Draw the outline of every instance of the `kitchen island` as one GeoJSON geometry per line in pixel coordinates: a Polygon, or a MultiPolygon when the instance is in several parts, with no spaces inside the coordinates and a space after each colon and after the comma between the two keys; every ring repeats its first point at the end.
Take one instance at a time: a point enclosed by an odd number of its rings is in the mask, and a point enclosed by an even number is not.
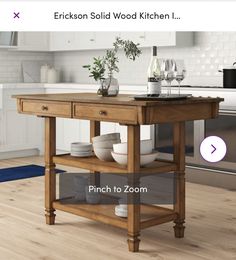
{"type": "Polygon", "coordinates": [[[40,116],[45,118],[45,197],[46,223],[51,225],[55,223],[55,209],[61,210],[126,229],[128,233],[128,243],[130,251],[135,252],[139,250],[140,234],[139,230],[170,221],[174,221],[174,225],[175,237],[180,238],[184,236],[185,208],[185,121],[192,120],[208,119],[217,117],[219,110],[219,103],[224,100],[220,98],[197,98],[191,97],[184,100],[168,101],[134,101],[130,95],[120,95],[117,97],[100,97],[95,94],[89,93],[72,93],[68,94],[55,94],[21,95],[13,96],[17,99],[18,113],[40,116]],[[172,209],[151,205],[128,204],[128,219],[120,218],[114,215],[114,205],[110,205],[66,204],[61,201],[56,199],[56,188],[55,165],[60,164],[77,167],[90,170],[96,182],[99,178],[99,172],[124,173],[124,174],[131,173],[133,184],[137,181],[137,176],[143,174],[150,173],[155,174],[167,172],[175,172],[176,176],[175,187],[175,202],[172,209]],[[81,158],[76,158],[69,155],[56,155],[56,117],[90,120],[90,138],[100,134],[100,121],[117,122],[128,127],[128,163],[127,167],[121,166],[114,162],[105,162],[101,161],[95,157],[81,158]],[[174,124],[174,136],[173,140],[174,150],[174,157],[172,161],[156,161],[149,166],[144,168],[140,167],[140,125],[147,125],[166,122],[174,124]]]}

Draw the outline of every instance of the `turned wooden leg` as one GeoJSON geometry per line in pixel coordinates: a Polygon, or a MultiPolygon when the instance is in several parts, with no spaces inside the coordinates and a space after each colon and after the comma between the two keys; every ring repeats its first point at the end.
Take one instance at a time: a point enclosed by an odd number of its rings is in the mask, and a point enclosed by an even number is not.
{"type": "Polygon", "coordinates": [[[175,173],[175,197],[174,210],[177,214],[177,217],[174,222],[175,223],[174,227],[175,235],[176,238],[183,238],[184,236],[185,225],[184,227],[185,220],[185,123],[183,122],[178,122],[174,124],[174,158],[175,164],[176,162],[178,166],[178,170],[175,173]]]}
{"type": "Polygon", "coordinates": [[[53,225],[55,222],[55,214],[54,212],[55,210],[52,205],[53,201],[55,201],[56,197],[56,182],[55,169],[55,165],[53,162],[53,157],[56,153],[56,119],[54,118],[45,118],[45,210],[46,224],[53,225]]]}
{"type": "MultiPolygon", "coordinates": [[[[99,136],[100,134],[100,121],[92,121],[91,119],[90,124],[90,141],[92,144],[92,138],[96,136],[99,136]]],[[[97,186],[98,188],[100,185],[100,173],[95,171],[90,171],[91,175],[90,173],[90,184],[93,185],[97,186]]]]}
{"type": "MultiPolygon", "coordinates": [[[[140,199],[140,195],[137,193],[133,194],[128,194],[128,243],[129,251],[134,252],[139,252],[139,246],[140,238],[139,240],[140,232],[140,205],[139,203],[140,199]]],[[[140,126],[128,126],[128,174],[132,174],[128,178],[130,184],[135,185],[138,181],[135,174],[139,174],[140,168],[140,126]]]]}
{"type": "Polygon", "coordinates": [[[179,172],[181,173],[175,173],[179,175],[176,179],[175,181],[176,183],[176,198],[175,211],[177,212],[178,216],[176,220],[174,221],[175,225],[174,227],[175,235],[176,238],[182,238],[184,237],[184,233],[185,225],[184,227],[185,219],[185,181],[184,172],[179,172]]]}

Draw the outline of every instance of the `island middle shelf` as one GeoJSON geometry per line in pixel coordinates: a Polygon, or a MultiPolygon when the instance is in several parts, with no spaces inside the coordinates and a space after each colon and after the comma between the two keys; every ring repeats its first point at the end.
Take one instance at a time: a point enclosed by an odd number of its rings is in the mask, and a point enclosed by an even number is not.
{"type": "MultiPolygon", "coordinates": [[[[57,155],[53,157],[53,161],[55,164],[59,164],[67,166],[75,167],[80,168],[87,170],[100,172],[113,173],[128,173],[128,171],[127,167],[117,164],[119,163],[113,162],[107,162],[99,160],[96,156],[88,157],[74,157],[69,154],[65,154],[61,155],[57,155]]],[[[177,169],[177,165],[173,162],[171,161],[167,161],[157,160],[145,167],[141,167],[139,172],[142,174],[151,174],[158,173],[171,172],[176,170],[177,169]]]]}

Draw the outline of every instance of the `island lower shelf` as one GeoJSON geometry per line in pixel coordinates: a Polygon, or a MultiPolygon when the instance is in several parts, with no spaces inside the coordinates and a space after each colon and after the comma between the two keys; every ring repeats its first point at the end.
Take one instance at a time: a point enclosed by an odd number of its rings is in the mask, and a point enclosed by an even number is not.
{"type": "MultiPolygon", "coordinates": [[[[128,171],[127,167],[117,164],[119,163],[113,162],[107,162],[99,160],[96,156],[80,158],[78,157],[74,157],[68,154],[63,154],[65,155],[57,155],[53,157],[53,161],[55,164],[59,164],[74,167],[81,168],[86,170],[111,173],[128,173],[128,171]]],[[[160,173],[176,171],[177,169],[177,164],[174,164],[176,163],[169,161],[165,161],[157,160],[150,164],[145,167],[141,167],[139,172],[142,174],[147,174],[160,173]]]]}
{"type": "MultiPolygon", "coordinates": [[[[60,210],[93,220],[95,220],[107,224],[121,228],[126,229],[128,223],[127,218],[122,218],[115,215],[115,205],[111,205],[97,204],[94,205],[90,204],[79,204],[72,200],[74,199],[63,199],[61,200],[57,200],[53,202],[53,207],[58,210],[60,210]]],[[[142,229],[168,222],[175,220],[178,214],[172,209],[162,207],[153,205],[145,205],[140,206],[141,218],[140,223],[140,228],[142,229]]]]}

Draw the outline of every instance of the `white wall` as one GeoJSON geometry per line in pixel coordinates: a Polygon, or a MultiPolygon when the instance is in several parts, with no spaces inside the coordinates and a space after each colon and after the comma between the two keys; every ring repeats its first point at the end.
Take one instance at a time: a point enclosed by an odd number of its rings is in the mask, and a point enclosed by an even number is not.
{"type": "MultiPolygon", "coordinates": [[[[194,46],[185,48],[167,47],[169,48],[159,48],[159,57],[164,58],[171,57],[177,59],[185,59],[187,71],[187,76],[183,84],[200,85],[213,85],[222,86],[222,74],[218,72],[218,65],[231,65],[236,59],[236,32],[195,32],[195,42],[194,46]]],[[[95,83],[92,79],[88,77],[88,72],[82,68],[82,65],[90,63],[93,56],[101,56],[105,53],[102,51],[82,51],[78,52],[61,52],[55,53],[54,60],[56,67],[63,71],[62,79],[67,82],[88,83],[95,83]]],[[[118,76],[119,82],[121,84],[146,84],[146,73],[150,58],[151,51],[149,49],[143,49],[142,57],[135,62],[129,61],[122,55],[120,55],[120,72],[118,76]]]]}
{"type": "Polygon", "coordinates": [[[43,61],[46,63],[52,64],[53,62],[53,53],[35,52],[27,52],[9,51],[5,49],[0,50],[0,83],[14,83],[23,82],[22,69],[21,65],[22,61],[43,61]]]}
{"type": "MultiPolygon", "coordinates": [[[[236,32],[195,32],[195,42],[194,46],[185,48],[167,47],[169,48],[159,48],[159,58],[165,58],[169,57],[185,59],[187,70],[187,77],[182,84],[201,85],[222,85],[222,74],[218,72],[218,65],[231,65],[236,59],[236,32]]],[[[52,63],[54,59],[55,66],[62,71],[62,80],[66,82],[89,83],[94,83],[93,79],[89,78],[87,70],[82,68],[82,65],[90,63],[93,56],[100,56],[104,55],[104,51],[89,51],[67,52],[48,53],[40,52],[23,52],[0,50],[0,83],[23,82],[22,75],[21,62],[25,60],[34,60],[45,61],[45,63],[52,63]]],[[[151,52],[149,48],[145,48],[143,52],[142,56],[134,62],[127,60],[123,55],[120,55],[120,72],[118,76],[119,84],[126,84],[130,85],[135,84],[146,84],[146,73],[150,58],[151,52]]]]}

